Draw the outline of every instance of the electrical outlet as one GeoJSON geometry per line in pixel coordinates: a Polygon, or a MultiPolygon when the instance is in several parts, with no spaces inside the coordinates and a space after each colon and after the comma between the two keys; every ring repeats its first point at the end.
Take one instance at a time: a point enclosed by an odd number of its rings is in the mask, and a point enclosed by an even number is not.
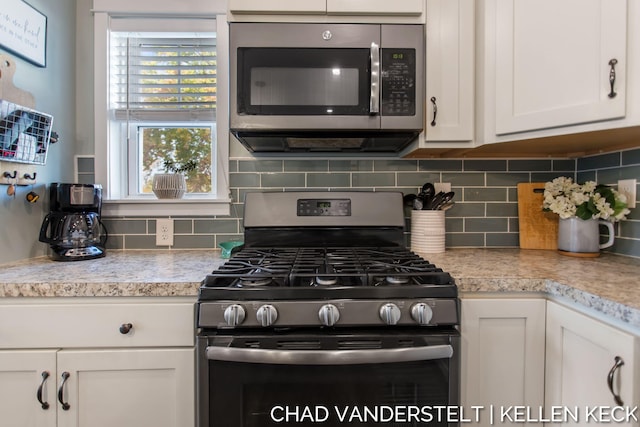
{"type": "Polygon", "coordinates": [[[637,184],[636,179],[628,179],[626,180],[618,180],[618,191],[626,196],[627,200],[627,204],[628,208],[636,208],[636,188],[637,184]]]}
{"type": "Polygon", "coordinates": [[[441,191],[445,193],[451,191],[451,183],[445,183],[439,182],[441,183],[434,183],[434,185],[436,193],[440,192],[441,191]]]}
{"type": "Polygon", "coordinates": [[[174,224],[173,219],[169,218],[170,219],[156,219],[156,246],[172,246],[174,239],[174,224]]]}

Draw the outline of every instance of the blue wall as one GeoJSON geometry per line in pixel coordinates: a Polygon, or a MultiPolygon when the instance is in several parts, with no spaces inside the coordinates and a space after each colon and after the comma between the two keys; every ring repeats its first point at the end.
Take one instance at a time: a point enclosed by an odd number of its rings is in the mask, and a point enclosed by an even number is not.
{"type": "MultiPolygon", "coordinates": [[[[47,16],[46,67],[38,67],[0,48],[0,54],[8,56],[15,64],[14,86],[33,95],[35,99],[35,109],[53,115],[53,128],[60,136],[60,142],[49,147],[46,165],[33,168],[37,173],[36,185],[17,187],[16,197],[11,197],[6,194],[6,185],[0,185],[0,240],[5,247],[0,252],[0,262],[5,262],[38,256],[46,253],[47,245],[38,242],[38,234],[42,220],[48,208],[45,185],[52,182],[69,181],[74,180],[75,126],[76,122],[75,101],[75,26],[76,0],[29,0],[29,4],[47,16]],[[29,204],[25,199],[26,194],[33,190],[41,196],[36,204],[29,204]]],[[[14,170],[25,165],[3,162],[2,169],[14,170]]]]}

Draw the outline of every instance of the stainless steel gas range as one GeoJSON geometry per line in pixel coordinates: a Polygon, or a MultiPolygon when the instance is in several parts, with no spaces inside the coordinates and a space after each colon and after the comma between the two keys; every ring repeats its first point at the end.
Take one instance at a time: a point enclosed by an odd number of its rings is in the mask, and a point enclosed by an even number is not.
{"type": "Polygon", "coordinates": [[[386,426],[453,425],[438,408],[456,408],[459,394],[460,306],[455,282],[450,275],[405,247],[403,194],[395,192],[287,192],[279,193],[247,193],[245,201],[245,246],[203,280],[198,300],[198,418],[200,427],[225,426],[314,425],[338,426],[356,422],[362,425],[382,424],[386,426]]]}

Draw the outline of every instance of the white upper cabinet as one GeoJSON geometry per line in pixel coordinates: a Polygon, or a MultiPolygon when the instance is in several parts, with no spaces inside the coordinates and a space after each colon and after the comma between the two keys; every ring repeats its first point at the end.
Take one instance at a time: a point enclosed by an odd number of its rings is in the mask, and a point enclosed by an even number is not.
{"type": "Polygon", "coordinates": [[[279,13],[324,14],[326,11],[326,0],[279,0],[275,1],[271,0],[229,0],[229,10],[233,13],[279,13]]]}
{"type": "Polygon", "coordinates": [[[426,13],[426,95],[427,115],[425,125],[426,141],[470,141],[474,137],[474,0],[426,0],[426,13]]]}
{"type": "Polygon", "coordinates": [[[394,2],[386,0],[229,0],[229,11],[233,13],[241,13],[258,14],[262,13],[275,14],[336,14],[359,15],[376,14],[385,15],[421,15],[423,11],[424,0],[399,0],[394,2]]]}
{"type": "Polygon", "coordinates": [[[394,1],[384,0],[326,0],[327,13],[332,14],[350,14],[354,15],[365,14],[407,15],[421,15],[423,11],[424,0],[398,0],[394,1]]]}
{"type": "Polygon", "coordinates": [[[625,113],[625,81],[627,38],[626,13],[626,0],[499,0],[496,5],[496,51],[495,66],[496,94],[496,134],[503,134],[624,117],[625,113]]]}

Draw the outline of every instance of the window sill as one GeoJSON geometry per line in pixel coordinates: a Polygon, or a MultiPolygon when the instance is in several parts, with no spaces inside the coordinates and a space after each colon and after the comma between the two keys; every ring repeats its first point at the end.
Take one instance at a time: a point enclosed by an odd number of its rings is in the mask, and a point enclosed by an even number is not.
{"type": "Polygon", "coordinates": [[[102,215],[106,217],[137,216],[227,216],[230,214],[230,205],[231,201],[227,199],[122,199],[118,200],[103,200],[102,215]]]}

